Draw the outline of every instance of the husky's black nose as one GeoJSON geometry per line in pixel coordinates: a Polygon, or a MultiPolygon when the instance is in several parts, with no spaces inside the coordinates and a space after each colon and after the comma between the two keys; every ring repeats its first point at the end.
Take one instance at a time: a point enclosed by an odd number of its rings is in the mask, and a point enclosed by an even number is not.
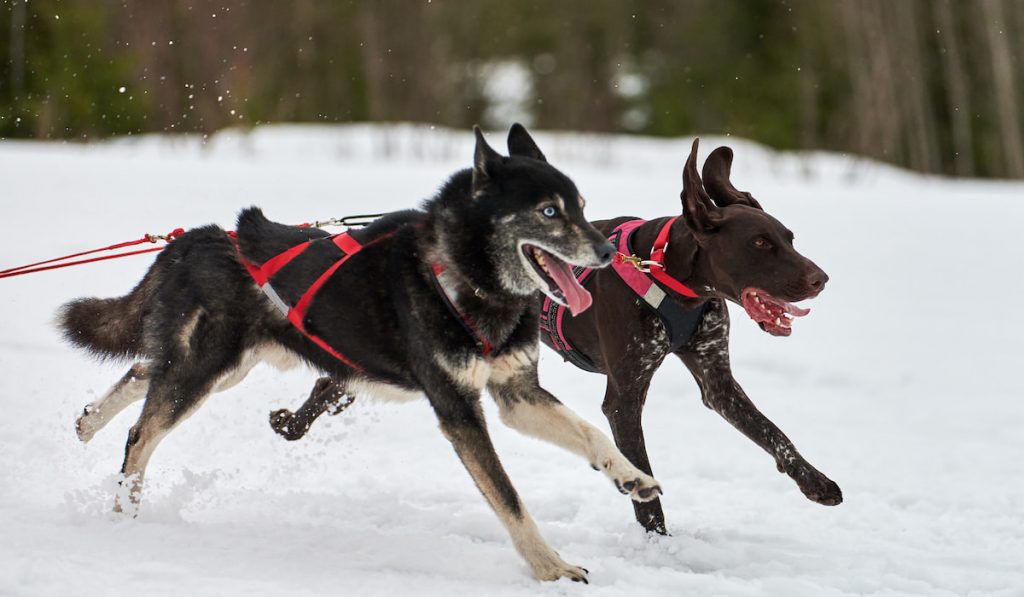
{"type": "Polygon", "coordinates": [[[610,264],[615,254],[615,247],[610,242],[606,242],[595,247],[595,253],[600,264],[599,267],[603,267],[610,264]]]}

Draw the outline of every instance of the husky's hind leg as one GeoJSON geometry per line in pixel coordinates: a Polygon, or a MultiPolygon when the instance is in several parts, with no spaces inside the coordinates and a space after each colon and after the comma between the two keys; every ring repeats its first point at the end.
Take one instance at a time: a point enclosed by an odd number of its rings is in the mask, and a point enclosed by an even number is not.
{"type": "Polygon", "coordinates": [[[207,373],[199,377],[192,371],[186,379],[172,371],[170,375],[153,375],[140,418],[129,432],[122,469],[121,491],[116,498],[114,508],[116,512],[130,511],[134,513],[138,506],[147,465],[152,454],[161,440],[175,427],[194,413],[210,394],[217,373],[207,373]]]}
{"type": "Polygon", "coordinates": [[[316,419],[325,412],[334,415],[344,411],[354,400],[354,396],[347,394],[344,385],[338,380],[328,377],[318,379],[311,392],[309,397],[295,413],[287,409],[280,409],[270,413],[270,426],[279,434],[291,441],[302,438],[316,419]]]}
{"type": "Polygon", "coordinates": [[[122,469],[121,491],[116,498],[114,509],[118,512],[137,509],[148,462],[160,441],[174,428],[194,413],[222,380],[234,378],[237,370],[246,366],[235,334],[228,334],[218,327],[210,326],[195,332],[187,350],[182,347],[172,347],[170,351],[150,367],[149,386],[140,418],[129,432],[122,469]],[[222,342],[231,337],[227,344],[222,342]]]}
{"type": "Polygon", "coordinates": [[[103,397],[85,406],[82,413],[76,421],[76,432],[81,442],[89,442],[96,433],[127,407],[145,397],[149,386],[149,362],[141,361],[134,364],[122,378],[110,388],[103,397]]]}

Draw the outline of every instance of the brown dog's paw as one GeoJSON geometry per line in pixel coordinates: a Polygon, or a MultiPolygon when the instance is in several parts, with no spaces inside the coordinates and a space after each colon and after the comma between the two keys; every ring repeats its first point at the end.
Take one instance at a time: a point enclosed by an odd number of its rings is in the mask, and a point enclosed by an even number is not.
{"type": "Polygon", "coordinates": [[[786,471],[797,484],[803,494],[810,500],[823,505],[830,506],[839,505],[843,500],[841,489],[836,483],[808,464],[794,467],[792,471],[786,471]]]}
{"type": "Polygon", "coordinates": [[[660,504],[656,499],[649,502],[636,504],[634,506],[637,521],[647,533],[668,536],[668,533],[663,512],[660,504]]]}
{"type": "Polygon", "coordinates": [[[833,506],[841,504],[843,500],[841,488],[835,482],[826,479],[826,483],[823,491],[815,492],[813,496],[809,494],[805,494],[810,499],[820,504],[828,506],[833,506]]]}
{"type": "Polygon", "coordinates": [[[841,504],[843,500],[841,489],[837,484],[820,473],[818,473],[818,478],[806,483],[799,485],[800,489],[808,499],[822,505],[831,506],[835,506],[841,504]]]}
{"type": "Polygon", "coordinates": [[[287,409],[280,409],[270,413],[270,426],[280,435],[291,442],[302,438],[308,429],[302,426],[294,424],[294,413],[287,409]]]}

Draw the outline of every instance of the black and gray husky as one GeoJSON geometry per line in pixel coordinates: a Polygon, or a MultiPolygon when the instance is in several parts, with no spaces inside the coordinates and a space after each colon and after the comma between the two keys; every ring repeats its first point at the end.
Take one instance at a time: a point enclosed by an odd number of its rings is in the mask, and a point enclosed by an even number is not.
{"type": "Polygon", "coordinates": [[[237,384],[261,360],[283,367],[305,362],[326,373],[344,393],[404,397],[424,394],[436,413],[441,429],[538,579],[586,580],[586,570],[563,561],[543,540],[502,467],[487,432],[479,402],[485,386],[497,402],[503,423],[576,453],[609,476],[619,490],[638,502],[654,499],[661,490],[655,480],[629,463],[602,432],[583,420],[538,385],[538,290],[578,312],[590,305],[590,296],[572,276],[571,265],[601,267],[610,263],[615,248],[583,216],[583,201],[572,181],[549,164],[524,128],[515,124],[509,134],[510,157],[499,156],[477,130],[473,168],[455,173],[422,209],[393,213],[362,229],[338,235],[272,223],[256,208],[241,212],[236,236],[214,226],[195,229],[170,243],[132,293],[116,299],[82,299],[64,306],[59,319],[68,340],[100,356],[137,359],[128,372],[103,398],[87,406],[76,424],[79,437],[85,442],[129,404],[145,398],[141,416],[129,432],[122,472],[123,494],[114,503],[118,511],[137,509],[146,465],[159,441],[214,393],[237,384]]]}

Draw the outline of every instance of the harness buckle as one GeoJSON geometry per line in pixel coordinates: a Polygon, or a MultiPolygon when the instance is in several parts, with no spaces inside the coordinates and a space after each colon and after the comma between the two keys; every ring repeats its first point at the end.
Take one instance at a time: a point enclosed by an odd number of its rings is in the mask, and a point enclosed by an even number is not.
{"type": "Polygon", "coordinates": [[[650,269],[652,266],[664,269],[664,265],[657,261],[649,260],[645,260],[636,255],[626,255],[623,253],[617,253],[615,259],[616,263],[626,263],[632,266],[639,271],[643,273],[649,273],[650,269]]]}
{"type": "Polygon", "coordinates": [[[642,259],[635,255],[627,255],[621,252],[615,254],[614,262],[619,263],[626,263],[635,267],[639,269],[642,259]]]}
{"type": "Polygon", "coordinates": [[[178,228],[166,234],[145,234],[144,240],[152,243],[156,243],[161,240],[169,242],[182,235],[185,231],[181,228],[178,228]]]}
{"type": "Polygon", "coordinates": [[[308,225],[315,228],[332,227],[365,227],[385,214],[367,214],[361,215],[348,216],[340,218],[329,218],[325,220],[317,220],[308,225]]]}

